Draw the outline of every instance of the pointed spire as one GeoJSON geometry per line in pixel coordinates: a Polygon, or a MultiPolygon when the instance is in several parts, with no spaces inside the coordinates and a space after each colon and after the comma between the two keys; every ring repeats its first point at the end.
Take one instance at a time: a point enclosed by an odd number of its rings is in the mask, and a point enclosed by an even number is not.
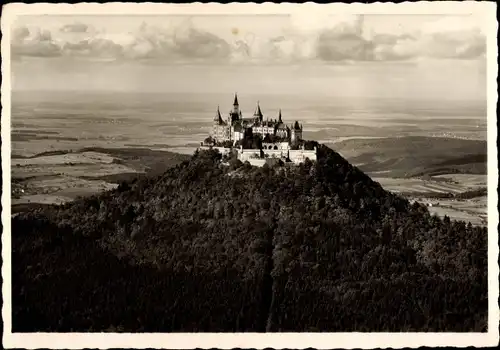
{"type": "Polygon", "coordinates": [[[233,106],[239,106],[237,95],[237,93],[235,93],[234,102],[233,101],[233,106]]]}
{"type": "Polygon", "coordinates": [[[281,109],[279,109],[279,117],[278,122],[281,123],[282,123],[282,116],[281,109]]]}
{"type": "Polygon", "coordinates": [[[263,116],[260,106],[259,101],[257,103],[257,108],[255,113],[254,116],[258,116],[258,117],[262,118],[263,116]]]}
{"type": "Polygon", "coordinates": [[[218,105],[217,109],[216,116],[215,114],[214,121],[219,123],[220,124],[224,123],[223,122],[223,120],[220,113],[220,109],[218,105]]]}
{"type": "Polygon", "coordinates": [[[219,104],[217,107],[216,115],[214,117],[214,121],[218,122],[221,118],[220,110],[219,108],[219,104]]]}

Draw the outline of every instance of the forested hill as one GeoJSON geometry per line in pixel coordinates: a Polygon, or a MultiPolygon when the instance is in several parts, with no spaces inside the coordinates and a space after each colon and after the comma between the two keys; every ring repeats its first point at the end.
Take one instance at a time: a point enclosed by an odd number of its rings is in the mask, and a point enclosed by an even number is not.
{"type": "Polygon", "coordinates": [[[329,148],[320,145],[317,163],[308,162],[297,167],[256,168],[233,159],[225,166],[216,151],[203,151],[156,178],[146,178],[122,185],[118,189],[62,206],[24,213],[12,218],[13,331],[100,331],[181,332],[204,331],[216,332],[313,331],[485,331],[487,322],[487,230],[483,228],[430,216],[427,209],[388,192],[329,148]]]}

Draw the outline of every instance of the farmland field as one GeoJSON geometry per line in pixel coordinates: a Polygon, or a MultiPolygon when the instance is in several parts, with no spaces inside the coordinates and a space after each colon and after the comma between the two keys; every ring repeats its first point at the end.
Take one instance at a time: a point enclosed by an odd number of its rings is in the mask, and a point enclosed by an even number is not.
{"type": "Polygon", "coordinates": [[[98,192],[115,188],[121,180],[129,180],[144,173],[164,171],[169,165],[176,164],[186,158],[185,156],[165,151],[156,152],[145,149],[138,150],[130,149],[124,150],[116,148],[107,150],[74,152],[61,151],[57,154],[43,155],[26,158],[15,158],[11,159],[12,169],[12,207],[14,212],[22,208],[26,208],[34,204],[61,204],[73,200],[77,197],[91,195],[98,192]],[[131,155],[135,151],[138,155],[131,155]]]}
{"type": "Polygon", "coordinates": [[[373,180],[378,182],[385,188],[393,192],[404,193],[411,193],[409,192],[420,193],[432,192],[439,193],[450,193],[455,194],[467,191],[487,187],[487,175],[455,174],[447,174],[449,175],[444,175],[429,177],[424,179],[420,178],[410,178],[406,179],[398,178],[378,177],[376,174],[371,176],[373,180]]]}
{"type": "Polygon", "coordinates": [[[435,214],[441,217],[445,215],[456,220],[462,220],[477,225],[487,225],[487,197],[483,196],[473,200],[455,201],[450,201],[448,200],[435,202],[433,206],[428,208],[431,214],[435,214]]]}

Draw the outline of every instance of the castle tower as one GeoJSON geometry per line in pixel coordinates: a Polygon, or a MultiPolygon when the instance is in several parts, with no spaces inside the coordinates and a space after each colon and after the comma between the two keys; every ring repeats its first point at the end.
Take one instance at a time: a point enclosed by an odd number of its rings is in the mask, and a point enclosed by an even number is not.
{"type": "Polygon", "coordinates": [[[233,105],[233,113],[237,115],[241,114],[240,113],[238,100],[236,92],[235,95],[233,105]]]}
{"type": "Polygon", "coordinates": [[[279,114],[278,123],[282,123],[282,116],[281,109],[279,109],[279,114]]]}
{"type": "Polygon", "coordinates": [[[257,120],[257,117],[262,123],[263,117],[263,116],[260,106],[259,102],[257,102],[257,107],[255,113],[254,112],[254,116],[257,120]]]}
{"type": "Polygon", "coordinates": [[[219,106],[218,105],[217,110],[217,111],[214,117],[213,122],[212,132],[211,134],[212,138],[216,140],[220,140],[224,139],[227,135],[226,128],[226,123],[222,118],[220,112],[219,106]]]}
{"type": "Polygon", "coordinates": [[[239,104],[236,92],[235,95],[233,105],[233,109],[229,112],[231,121],[231,124],[240,119],[241,119],[241,111],[239,108],[239,104]]]}
{"type": "Polygon", "coordinates": [[[219,125],[224,123],[223,122],[220,112],[219,105],[217,108],[217,111],[215,115],[213,120],[215,125],[219,125]]]}
{"type": "Polygon", "coordinates": [[[290,139],[292,144],[296,142],[297,140],[295,132],[295,131],[292,127],[291,132],[291,134],[290,139]]]}
{"type": "Polygon", "coordinates": [[[297,120],[292,126],[291,131],[291,142],[294,143],[302,139],[302,129],[297,120]]]}

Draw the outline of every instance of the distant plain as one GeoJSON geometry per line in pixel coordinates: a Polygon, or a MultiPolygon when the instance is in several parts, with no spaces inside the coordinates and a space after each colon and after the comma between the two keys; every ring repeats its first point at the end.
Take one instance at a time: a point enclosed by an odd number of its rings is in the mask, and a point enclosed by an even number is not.
{"type": "MultiPolygon", "coordinates": [[[[98,92],[25,92],[13,92],[11,128],[13,212],[38,204],[61,203],[117,186],[118,182],[147,174],[157,174],[186,158],[208,134],[218,104],[224,117],[232,106],[232,93],[222,94],[146,94],[98,92]]],[[[386,189],[429,204],[431,212],[483,225],[487,217],[486,195],[480,191],[486,189],[486,102],[456,101],[427,101],[392,99],[374,99],[332,98],[289,95],[268,95],[264,96],[241,94],[239,98],[243,115],[253,114],[258,99],[266,118],[275,119],[281,107],[285,123],[302,122],[304,127],[304,138],[326,144],[371,176],[386,189]],[[460,194],[469,191],[479,192],[463,199],[446,196],[460,194]]]]}

